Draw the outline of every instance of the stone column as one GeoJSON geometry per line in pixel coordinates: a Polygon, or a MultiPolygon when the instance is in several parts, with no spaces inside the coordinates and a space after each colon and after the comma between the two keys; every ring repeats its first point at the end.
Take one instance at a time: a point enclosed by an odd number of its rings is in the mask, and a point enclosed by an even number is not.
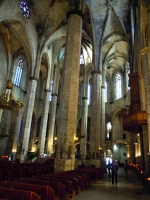
{"type": "Polygon", "coordinates": [[[1,123],[2,116],[3,112],[3,109],[0,109],[0,125],[1,123]]]}
{"type": "Polygon", "coordinates": [[[55,171],[64,171],[74,169],[75,154],[74,139],[76,135],[77,118],[78,104],[78,98],[79,76],[80,56],[81,48],[81,44],[82,22],[82,12],[79,10],[72,10],[67,13],[68,20],[68,24],[66,42],[66,47],[64,65],[63,81],[63,85],[60,104],[60,111],[58,132],[57,147],[58,148],[57,155],[57,159],[55,159],[55,171]]]}
{"type": "Polygon", "coordinates": [[[39,147],[39,153],[40,157],[44,157],[45,149],[45,143],[46,133],[47,123],[49,108],[50,92],[50,90],[45,90],[45,94],[43,104],[43,109],[40,128],[39,139],[39,143],[38,141],[39,147]]]}
{"type": "Polygon", "coordinates": [[[92,88],[93,92],[92,92],[91,117],[91,122],[90,139],[90,149],[91,155],[94,161],[95,160],[99,160],[100,158],[100,154],[99,156],[100,150],[103,148],[99,145],[101,144],[100,138],[101,128],[101,93],[101,82],[100,84],[101,78],[101,72],[99,71],[93,71],[92,74],[93,75],[92,80],[92,88]]]}
{"type": "Polygon", "coordinates": [[[104,155],[105,149],[105,88],[106,90],[104,83],[105,83],[104,81],[103,86],[101,86],[101,129],[100,142],[100,146],[101,148],[100,153],[101,167],[105,167],[106,166],[105,163],[104,155]]]}
{"type": "Polygon", "coordinates": [[[37,78],[33,77],[30,77],[28,87],[28,97],[25,109],[24,110],[23,124],[22,129],[21,136],[22,134],[21,141],[21,152],[22,150],[20,157],[21,162],[23,159],[24,161],[25,156],[27,155],[28,149],[29,138],[30,134],[30,130],[32,118],[33,111],[34,105],[35,96],[37,84],[37,78]]]}
{"type": "Polygon", "coordinates": [[[81,127],[81,136],[80,145],[81,153],[81,157],[84,161],[86,158],[86,152],[87,136],[87,125],[88,109],[88,81],[89,83],[88,77],[88,73],[85,69],[84,71],[83,87],[82,107],[82,112],[81,127]]]}
{"type": "Polygon", "coordinates": [[[17,147],[19,139],[18,136],[19,136],[18,133],[20,133],[21,120],[21,116],[19,114],[19,110],[17,114],[18,114],[16,121],[15,127],[15,131],[13,135],[13,143],[12,148],[13,158],[15,158],[16,153],[20,153],[18,152],[17,151],[17,147]]]}
{"type": "Polygon", "coordinates": [[[47,145],[47,153],[50,157],[51,156],[54,150],[53,148],[54,136],[55,121],[56,115],[57,99],[58,95],[58,91],[60,76],[60,72],[58,68],[59,67],[55,68],[54,77],[53,84],[52,97],[51,108],[49,121],[48,128],[47,145]]]}
{"type": "Polygon", "coordinates": [[[130,145],[128,144],[126,145],[127,149],[127,154],[128,162],[131,163],[132,161],[130,159],[130,145]]]}
{"type": "Polygon", "coordinates": [[[85,96],[86,97],[82,97],[82,112],[81,127],[81,136],[80,145],[81,153],[81,157],[84,161],[86,158],[86,152],[87,136],[87,122],[88,106],[88,98],[85,96]]]}
{"type": "Polygon", "coordinates": [[[137,143],[135,141],[134,145],[135,143],[135,156],[137,159],[138,155],[137,148],[137,143]]]}
{"type": "MultiPolygon", "coordinates": [[[[150,43],[149,39],[147,44],[147,40],[144,36],[144,34],[142,34],[146,31],[146,27],[148,27],[150,23],[150,9],[148,9],[146,10],[145,6],[146,5],[141,3],[141,18],[140,24],[143,30],[142,30],[139,38],[136,39],[139,40],[140,38],[141,49],[139,55],[139,73],[142,70],[142,73],[140,73],[141,79],[143,79],[143,85],[140,85],[141,96],[143,92],[144,94],[145,93],[141,98],[142,105],[141,106],[142,110],[145,110],[145,103],[146,101],[146,105],[147,123],[147,131],[144,125],[143,127],[143,131],[144,137],[143,136],[144,154],[144,160],[148,162],[149,162],[149,159],[148,152],[150,152],[150,100],[149,96],[150,92],[150,80],[149,76],[150,72],[150,43]],[[145,100],[143,103],[143,97],[145,100]],[[147,23],[148,21],[148,25],[147,23]],[[144,89],[144,92],[143,91],[144,89]]],[[[149,165],[147,162],[147,164],[145,163],[145,171],[149,172],[149,165]]]]}

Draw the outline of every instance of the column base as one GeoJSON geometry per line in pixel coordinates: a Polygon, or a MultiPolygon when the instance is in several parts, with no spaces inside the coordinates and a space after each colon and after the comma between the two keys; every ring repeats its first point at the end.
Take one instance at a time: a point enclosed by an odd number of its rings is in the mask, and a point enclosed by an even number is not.
{"type": "Polygon", "coordinates": [[[54,162],[54,172],[60,172],[65,171],[74,170],[75,160],[73,159],[60,159],[56,158],[54,162]]]}

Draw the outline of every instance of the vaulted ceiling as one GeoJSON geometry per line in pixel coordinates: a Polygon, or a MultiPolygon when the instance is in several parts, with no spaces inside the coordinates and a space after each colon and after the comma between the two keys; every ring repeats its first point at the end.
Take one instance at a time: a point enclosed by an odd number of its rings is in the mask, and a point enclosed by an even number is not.
{"type": "MultiPolygon", "coordinates": [[[[82,43],[82,47],[88,51],[93,49],[93,56],[95,56],[99,53],[101,56],[97,58],[97,59],[101,60],[102,68],[106,70],[107,77],[111,78],[112,74],[117,70],[124,71],[126,66],[129,61],[130,53],[130,0],[85,0],[83,12],[84,12],[83,24],[82,43]],[[102,54],[99,52],[102,51],[102,54]]],[[[0,33],[4,39],[6,48],[8,49],[8,43],[11,39],[12,45],[12,52],[20,51],[24,49],[24,45],[26,46],[26,50],[30,53],[28,47],[27,43],[28,43],[26,36],[24,34],[24,39],[19,39],[23,33],[23,26],[24,25],[31,17],[37,32],[37,35],[40,45],[49,45],[52,43],[59,49],[64,48],[65,42],[65,36],[60,38],[58,36],[59,32],[53,40],[50,39],[55,32],[59,30],[67,24],[66,14],[68,10],[68,0],[26,0],[28,6],[30,11],[30,17],[26,19],[24,24],[22,25],[20,22],[13,19],[6,19],[0,22],[0,33]],[[10,32],[9,38],[7,28],[9,27],[10,32]],[[61,44],[61,47],[58,45],[61,44]]],[[[20,1],[18,0],[16,2],[16,6],[20,7],[19,6],[20,1]]],[[[1,7],[5,2],[5,0],[0,2],[1,7]]],[[[97,63],[96,59],[95,61],[93,62],[97,63]]]]}

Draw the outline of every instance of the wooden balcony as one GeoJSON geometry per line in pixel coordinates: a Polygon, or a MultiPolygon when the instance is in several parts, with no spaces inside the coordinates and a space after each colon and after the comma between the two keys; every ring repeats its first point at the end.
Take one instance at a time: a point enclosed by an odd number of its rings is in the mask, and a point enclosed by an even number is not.
{"type": "Polygon", "coordinates": [[[147,124],[147,118],[146,111],[136,111],[138,112],[133,112],[125,116],[123,116],[123,129],[127,131],[137,133],[141,131],[142,126],[147,124]]]}

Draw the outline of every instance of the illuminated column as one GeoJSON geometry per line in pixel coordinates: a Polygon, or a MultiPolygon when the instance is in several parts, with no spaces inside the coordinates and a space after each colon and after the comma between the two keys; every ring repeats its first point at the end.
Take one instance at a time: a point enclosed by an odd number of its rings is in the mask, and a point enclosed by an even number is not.
{"type": "Polygon", "coordinates": [[[127,154],[128,162],[132,162],[130,160],[130,145],[129,144],[125,145],[127,146],[127,154]]]}
{"type": "Polygon", "coordinates": [[[88,77],[88,73],[85,69],[84,73],[83,86],[83,90],[82,105],[82,112],[81,127],[81,135],[80,146],[82,159],[86,159],[86,153],[87,137],[87,126],[88,110],[88,81],[89,83],[88,77]],[[83,139],[82,137],[83,135],[83,139]]]}
{"type": "Polygon", "coordinates": [[[138,132],[137,137],[137,146],[138,150],[137,148],[138,154],[138,156],[141,156],[141,151],[140,138],[140,134],[138,132]]]}
{"type": "MultiPolygon", "coordinates": [[[[72,9],[67,13],[68,21],[67,33],[66,40],[66,46],[64,64],[63,81],[62,94],[61,94],[59,122],[57,144],[58,151],[57,152],[57,159],[55,159],[55,171],[65,171],[70,169],[74,169],[75,153],[75,149],[74,142],[76,134],[77,123],[78,101],[79,76],[80,59],[81,45],[82,23],[82,16],[83,14],[81,10],[72,9]],[[61,161],[61,166],[60,164],[61,161]]],[[[69,1],[69,3],[72,3],[77,5],[79,3],[76,1],[69,1]]]]}
{"type": "Polygon", "coordinates": [[[18,133],[20,133],[21,120],[22,116],[19,116],[19,112],[18,111],[17,116],[18,114],[15,126],[15,131],[13,136],[13,140],[12,151],[14,155],[13,157],[15,157],[15,153],[17,152],[18,138],[19,140],[18,135],[19,137],[18,133]]]}
{"type": "Polygon", "coordinates": [[[92,80],[92,86],[93,92],[91,106],[91,123],[90,140],[90,149],[91,155],[94,160],[97,160],[97,151],[98,153],[101,147],[100,144],[100,140],[101,120],[101,72],[99,71],[93,71],[92,74],[93,75],[92,80]]]}
{"type": "Polygon", "coordinates": [[[137,159],[138,153],[137,142],[133,143],[135,144],[135,156],[137,159]]]}
{"type": "Polygon", "coordinates": [[[28,97],[27,97],[28,99],[26,105],[25,104],[24,115],[22,128],[21,137],[21,151],[22,151],[20,156],[20,160],[24,160],[25,156],[27,155],[28,149],[29,138],[31,125],[33,110],[34,106],[35,96],[37,84],[37,78],[33,77],[30,77],[28,87],[28,94],[27,92],[28,97]]]}
{"type": "Polygon", "coordinates": [[[56,113],[57,101],[58,95],[58,91],[60,76],[60,72],[58,68],[58,67],[53,70],[55,70],[54,73],[53,87],[52,92],[52,98],[50,114],[48,128],[47,145],[47,153],[49,156],[52,155],[52,154],[54,150],[53,146],[54,144],[53,145],[54,139],[54,133],[55,123],[56,113]]]}
{"type": "Polygon", "coordinates": [[[3,112],[3,109],[0,109],[0,125],[1,123],[2,116],[3,112]]]}
{"type": "Polygon", "coordinates": [[[45,92],[43,104],[43,108],[41,122],[40,126],[39,141],[38,143],[39,147],[39,155],[42,157],[44,157],[45,145],[46,134],[47,122],[48,118],[49,106],[50,94],[50,90],[46,90],[43,92],[45,92]]]}

